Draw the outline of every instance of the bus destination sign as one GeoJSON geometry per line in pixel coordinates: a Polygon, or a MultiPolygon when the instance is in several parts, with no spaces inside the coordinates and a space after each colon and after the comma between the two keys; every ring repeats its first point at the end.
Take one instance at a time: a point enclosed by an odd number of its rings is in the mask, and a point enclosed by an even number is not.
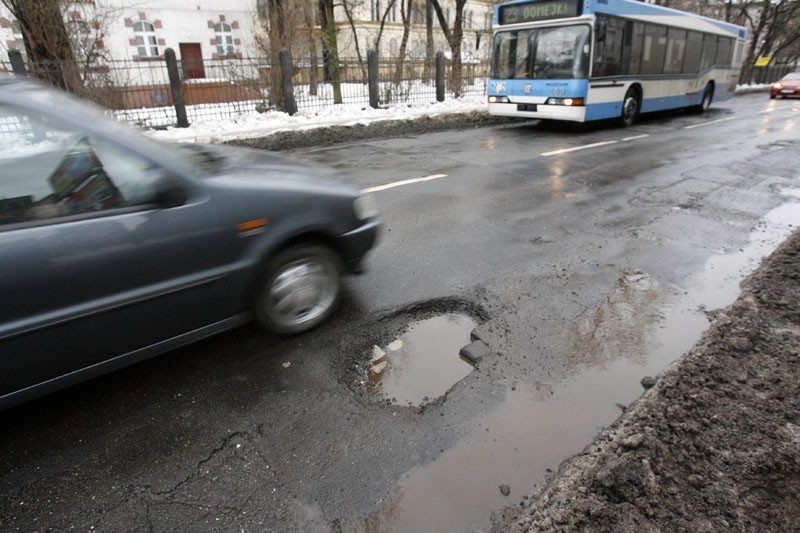
{"type": "Polygon", "coordinates": [[[580,16],[582,4],[580,0],[545,0],[543,1],[535,1],[519,4],[500,6],[499,10],[499,24],[503,25],[571,17],[580,16]]]}

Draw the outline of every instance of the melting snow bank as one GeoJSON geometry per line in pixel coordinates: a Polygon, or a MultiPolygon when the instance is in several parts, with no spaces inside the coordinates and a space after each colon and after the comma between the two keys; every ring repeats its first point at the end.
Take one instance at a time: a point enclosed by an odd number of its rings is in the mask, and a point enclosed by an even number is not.
{"type": "MultiPolygon", "coordinates": [[[[161,131],[149,131],[156,138],[172,141],[204,143],[217,143],[267,137],[280,133],[291,132],[299,132],[338,126],[343,127],[366,126],[377,122],[396,121],[409,121],[417,119],[430,119],[461,114],[488,113],[485,96],[475,96],[447,100],[441,103],[419,104],[421,103],[398,104],[378,109],[357,105],[344,105],[302,110],[293,116],[278,112],[244,115],[235,120],[224,119],[193,122],[188,128],[171,128],[161,131]]],[[[747,85],[737,87],[736,94],[767,91],[770,85],[765,85],[747,85]]]]}
{"type": "Polygon", "coordinates": [[[800,318],[800,231],[796,231],[742,285],[742,293],[736,302],[719,315],[695,347],[660,375],[651,388],[580,454],[564,462],[544,490],[521,508],[507,508],[493,515],[493,531],[800,531],[800,318]]]}

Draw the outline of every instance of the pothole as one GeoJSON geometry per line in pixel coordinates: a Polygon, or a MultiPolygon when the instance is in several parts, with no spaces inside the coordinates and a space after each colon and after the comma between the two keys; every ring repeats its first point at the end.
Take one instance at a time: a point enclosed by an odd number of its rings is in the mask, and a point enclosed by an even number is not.
{"type": "Polygon", "coordinates": [[[392,404],[420,407],[442,396],[456,383],[468,375],[474,368],[472,364],[459,355],[461,348],[470,343],[472,330],[479,324],[474,318],[463,314],[447,313],[411,323],[406,332],[383,347],[374,344],[366,381],[367,392],[371,396],[376,396],[392,404]]]}
{"type": "Polygon", "coordinates": [[[395,313],[376,322],[373,331],[359,339],[358,346],[353,346],[352,339],[342,345],[347,366],[355,373],[348,380],[356,393],[378,403],[421,409],[445,396],[452,387],[471,373],[482,357],[488,354],[488,347],[473,337],[473,330],[483,321],[484,313],[473,304],[458,300],[437,300],[395,313]]]}

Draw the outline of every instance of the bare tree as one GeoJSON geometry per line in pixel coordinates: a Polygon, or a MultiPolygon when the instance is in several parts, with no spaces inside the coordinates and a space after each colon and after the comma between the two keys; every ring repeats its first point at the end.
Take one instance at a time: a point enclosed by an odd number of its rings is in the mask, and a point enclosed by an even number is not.
{"type": "Polygon", "coordinates": [[[800,0],[765,0],[760,3],[757,10],[745,10],[744,14],[751,32],[751,39],[746,56],[746,65],[751,65],[755,58],[761,56],[783,57],[788,61],[797,59],[797,45],[800,41],[800,25],[797,20],[800,15],[800,0]]]}
{"type": "Polygon", "coordinates": [[[394,12],[396,4],[398,0],[388,0],[385,8],[382,14],[380,14],[380,23],[378,32],[374,40],[373,46],[380,54],[380,43],[384,32],[385,26],[387,19],[392,12],[394,12]]]}
{"type": "Polygon", "coordinates": [[[359,38],[355,20],[353,14],[353,10],[363,5],[363,0],[341,0],[341,4],[349,23],[356,52],[363,79],[366,79],[367,73],[362,53],[360,49],[359,38]]]}
{"type": "Polygon", "coordinates": [[[432,0],[425,0],[426,45],[425,76],[426,80],[432,78],[435,66],[435,50],[433,25],[435,12],[433,10],[432,0]]]}
{"type": "Polygon", "coordinates": [[[462,63],[461,50],[463,39],[463,11],[467,0],[455,0],[455,14],[452,29],[443,11],[440,0],[430,0],[451,51],[452,59],[450,82],[451,89],[456,97],[460,96],[462,91],[462,63]]]}
{"type": "Polygon", "coordinates": [[[58,0],[1,0],[19,24],[31,72],[34,76],[64,89],[71,90],[79,88],[81,84],[80,77],[74,67],[75,56],[64,18],[63,3],[58,0]]]}
{"type": "Polygon", "coordinates": [[[800,40],[800,0],[656,0],[662,5],[737,24],[747,26],[750,40],[746,50],[745,65],[751,65],[756,57],[763,56],[781,57],[789,61],[797,58],[797,53],[793,52],[795,46],[800,40]]]}
{"type": "Polygon", "coordinates": [[[400,45],[394,77],[394,83],[399,84],[403,78],[403,71],[409,37],[411,29],[412,14],[413,0],[399,0],[403,25],[403,34],[400,45]]]}
{"type": "Polygon", "coordinates": [[[320,5],[322,9],[322,15],[324,31],[323,34],[323,46],[326,53],[325,58],[326,76],[332,84],[333,89],[334,103],[338,105],[342,103],[340,64],[338,51],[337,30],[334,15],[334,0],[321,0],[320,5]]]}
{"type": "Polygon", "coordinates": [[[309,9],[315,9],[316,5],[310,0],[298,2],[291,2],[287,0],[257,0],[258,15],[266,37],[259,42],[259,47],[266,56],[269,62],[269,102],[271,106],[279,110],[284,111],[284,101],[283,86],[281,82],[280,53],[282,49],[286,49],[291,59],[295,53],[305,49],[306,41],[301,39],[309,9]]]}

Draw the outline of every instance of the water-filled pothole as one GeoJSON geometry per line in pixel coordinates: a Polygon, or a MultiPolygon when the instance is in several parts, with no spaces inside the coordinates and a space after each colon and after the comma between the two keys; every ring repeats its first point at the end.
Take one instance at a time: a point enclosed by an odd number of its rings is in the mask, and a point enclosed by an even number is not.
{"type": "Polygon", "coordinates": [[[383,346],[374,345],[365,381],[366,389],[370,396],[397,405],[420,407],[444,395],[451,387],[470,373],[475,367],[459,356],[460,349],[470,343],[472,330],[479,324],[473,316],[457,313],[447,313],[412,322],[400,336],[383,346]]]}

